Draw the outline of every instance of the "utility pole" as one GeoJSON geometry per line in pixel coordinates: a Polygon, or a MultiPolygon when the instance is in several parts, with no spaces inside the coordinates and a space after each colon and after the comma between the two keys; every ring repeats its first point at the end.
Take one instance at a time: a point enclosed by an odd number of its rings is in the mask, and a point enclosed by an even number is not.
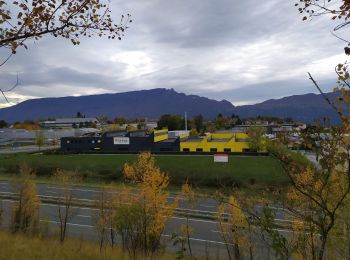
{"type": "Polygon", "coordinates": [[[185,112],[185,129],[187,132],[187,112],[185,112]]]}

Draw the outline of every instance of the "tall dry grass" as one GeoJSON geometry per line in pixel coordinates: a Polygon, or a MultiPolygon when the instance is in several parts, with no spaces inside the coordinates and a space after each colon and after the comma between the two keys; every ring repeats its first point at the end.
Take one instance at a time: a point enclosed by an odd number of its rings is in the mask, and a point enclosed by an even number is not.
{"type": "MultiPolygon", "coordinates": [[[[109,247],[104,247],[101,253],[97,243],[77,240],[69,239],[62,244],[56,240],[48,238],[43,239],[39,238],[35,238],[21,234],[13,234],[0,231],[0,259],[13,260],[25,259],[28,260],[34,260],[48,259],[52,260],[69,259],[84,260],[107,259],[126,260],[130,259],[127,253],[123,253],[121,249],[117,247],[113,249],[109,247]]],[[[176,255],[164,254],[156,258],[159,259],[175,259],[176,255]]]]}

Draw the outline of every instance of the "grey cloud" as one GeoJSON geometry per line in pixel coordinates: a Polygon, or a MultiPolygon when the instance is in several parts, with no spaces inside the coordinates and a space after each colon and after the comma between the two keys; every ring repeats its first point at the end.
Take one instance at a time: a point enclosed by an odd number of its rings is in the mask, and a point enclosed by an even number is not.
{"type": "MultiPolygon", "coordinates": [[[[115,86],[118,81],[118,77],[108,77],[93,73],[84,73],[65,67],[59,67],[57,68],[51,68],[38,71],[30,71],[19,74],[19,78],[20,84],[13,92],[24,96],[45,97],[55,96],[53,97],[86,94],[95,94],[109,92],[119,92],[124,90],[115,86]]],[[[4,74],[0,79],[0,85],[2,89],[7,89],[7,86],[13,86],[16,76],[15,74],[4,74]]]]}
{"type": "MultiPolygon", "coordinates": [[[[281,81],[267,82],[265,83],[249,85],[239,88],[231,90],[215,92],[206,93],[202,93],[207,96],[211,96],[217,99],[225,99],[229,101],[234,105],[238,103],[240,105],[243,100],[250,104],[258,103],[269,99],[276,98],[281,98],[290,95],[297,95],[309,93],[319,93],[317,89],[309,79],[305,75],[305,79],[301,80],[287,81],[289,80],[281,81]],[[293,92],[289,91],[293,88],[293,92]]],[[[323,79],[318,82],[324,92],[331,92],[335,83],[334,79],[329,78],[327,79],[323,79]]]]}
{"type": "Polygon", "coordinates": [[[218,46],[235,46],[254,42],[261,38],[267,39],[275,35],[277,36],[300,37],[302,33],[305,41],[308,38],[320,38],[329,33],[323,24],[314,23],[309,29],[307,23],[301,22],[301,17],[291,1],[275,0],[264,1],[250,0],[241,1],[235,0],[220,0],[216,1],[208,0],[183,0],[179,1],[163,0],[148,0],[147,4],[130,1],[124,4],[118,0],[115,4],[116,7],[125,8],[133,14],[135,22],[131,28],[131,32],[135,32],[135,34],[127,36],[133,38],[147,38],[146,42],[142,41],[138,43],[142,46],[149,44],[152,42],[158,45],[162,43],[168,44],[177,48],[181,47],[194,48],[202,48],[218,46]],[[311,29],[313,34],[308,34],[311,29]],[[325,30],[319,30],[322,26],[325,30]]]}
{"type": "MultiPolygon", "coordinates": [[[[286,95],[299,94],[314,91],[307,79],[304,80],[306,70],[312,66],[313,61],[331,57],[342,52],[343,44],[330,35],[329,31],[333,26],[327,18],[317,18],[310,22],[302,22],[293,1],[277,0],[262,1],[258,0],[181,0],[177,1],[165,0],[130,1],[113,0],[111,6],[115,18],[119,20],[120,14],[131,13],[134,20],[122,41],[110,41],[102,38],[84,39],[79,47],[74,47],[67,40],[45,37],[38,42],[29,44],[29,51],[21,50],[4,66],[0,68],[0,87],[12,85],[17,71],[20,75],[21,85],[16,91],[17,95],[32,96],[62,96],[106,92],[117,92],[160,87],[171,88],[189,94],[197,94],[219,99],[227,99],[233,102],[253,102],[286,95]],[[130,63],[110,59],[121,54],[128,61],[128,52],[142,52],[149,60],[149,64],[138,63],[137,57],[130,57],[130,63]],[[149,66],[143,73],[144,67],[149,66]]],[[[334,64],[329,64],[329,74],[322,72],[322,78],[329,83],[334,75],[333,68],[334,64]]],[[[6,57],[6,50],[0,50],[0,57],[6,57]]],[[[316,75],[318,69],[315,64],[316,75]]]]}

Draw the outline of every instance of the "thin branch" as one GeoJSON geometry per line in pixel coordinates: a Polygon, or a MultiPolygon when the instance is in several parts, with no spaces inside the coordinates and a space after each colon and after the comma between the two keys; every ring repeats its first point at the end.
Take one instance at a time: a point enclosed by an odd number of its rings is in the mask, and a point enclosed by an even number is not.
{"type": "Polygon", "coordinates": [[[7,103],[10,103],[8,99],[5,94],[6,92],[10,92],[14,90],[19,84],[19,77],[17,72],[16,82],[10,89],[4,90],[0,89],[1,94],[3,95],[7,103]]]}
{"type": "Polygon", "coordinates": [[[310,73],[311,72],[308,72],[309,78],[313,83],[316,87],[322,96],[326,101],[337,113],[342,120],[343,116],[343,115],[334,104],[334,103],[330,101],[331,100],[327,97],[319,86],[317,82],[314,79],[310,73]]]}
{"type": "Polygon", "coordinates": [[[350,42],[347,40],[346,40],[343,38],[339,36],[334,32],[336,31],[335,28],[332,32],[332,29],[330,32],[333,36],[342,41],[348,43],[346,44],[350,44],[350,42]]]}
{"type": "Polygon", "coordinates": [[[10,89],[6,90],[2,90],[2,92],[9,92],[15,89],[19,84],[19,77],[17,72],[16,80],[16,84],[15,82],[14,87],[13,85],[10,89]]]}
{"type": "Polygon", "coordinates": [[[10,103],[3,91],[0,89],[0,91],[4,97],[7,103],[10,103]]]}
{"type": "Polygon", "coordinates": [[[0,64],[0,68],[2,66],[12,57],[13,53],[12,53],[0,64]]]}
{"type": "Polygon", "coordinates": [[[336,31],[343,28],[344,27],[350,24],[350,21],[346,21],[348,22],[345,22],[336,26],[334,29],[334,31],[336,31]]]}

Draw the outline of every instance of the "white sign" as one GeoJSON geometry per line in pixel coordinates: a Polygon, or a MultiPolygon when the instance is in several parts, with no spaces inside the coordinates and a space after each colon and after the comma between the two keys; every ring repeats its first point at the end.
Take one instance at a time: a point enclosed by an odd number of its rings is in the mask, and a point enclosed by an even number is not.
{"type": "Polygon", "coordinates": [[[114,137],[113,140],[114,145],[128,145],[130,144],[130,140],[129,137],[114,137]]]}
{"type": "Polygon", "coordinates": [[[214,154],[214,162],[220,162],[227,163],[228,161],[228,155],[226,154],[214,154]]]}

